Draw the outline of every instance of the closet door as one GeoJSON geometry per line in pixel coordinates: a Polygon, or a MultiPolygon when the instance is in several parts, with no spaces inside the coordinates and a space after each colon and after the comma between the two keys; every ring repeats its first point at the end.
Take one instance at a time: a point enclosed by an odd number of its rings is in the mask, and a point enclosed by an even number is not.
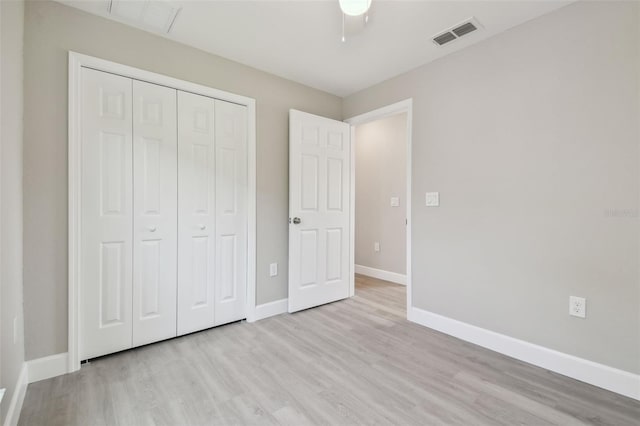
{"type": "Polygon", "coordinates": [[[177,141],[176,90],[157,85],[134,80],[133,87],[133,237],[133,346],[142,345],[176,336],[177,259],[177,141]]]}
{"type": "Polygon", "coordinates": [[[178,268],[178,335],[184,334],[214,326],[215,244],[215,165],[214,100],[204,96],[178,91],[178,203],[179,207],[178,268]]]}
{"type": "Polygon", "coordinates": [[[215,323],[218,325],[246,318],[245,311],[247,269],[247,131],[247,108],[233,103],[215,100],[216,186],[216,242],[215,323]]]}
{"type": "Polygon", "coordinates": [[[81,336],[80,359],[87,359],[129,348],[132,344],[132,139],[132,79],[84,68],[82,72],[82,118],[81,260],[80,298],[81,302],[80,323],[81,336]]]}

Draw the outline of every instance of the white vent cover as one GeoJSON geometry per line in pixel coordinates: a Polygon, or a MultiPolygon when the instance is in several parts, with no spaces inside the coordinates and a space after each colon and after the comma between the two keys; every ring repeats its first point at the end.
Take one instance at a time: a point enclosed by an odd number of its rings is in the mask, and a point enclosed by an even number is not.
{"type": "Polygon", "coordinates": [[[483,28],[475,18],[473,17],[466,20],[443,31],[432,37],[434,43],[439,46],[449,43],[458,39],[468,34],[483,28]]]}
{"type": "Polygon", "coordinates": [[[112,15],[121,19],[157,32],[168,33],[170,32],[181,9],[182,8],[165,0],[109,0],[108,12],[112,15]]]}

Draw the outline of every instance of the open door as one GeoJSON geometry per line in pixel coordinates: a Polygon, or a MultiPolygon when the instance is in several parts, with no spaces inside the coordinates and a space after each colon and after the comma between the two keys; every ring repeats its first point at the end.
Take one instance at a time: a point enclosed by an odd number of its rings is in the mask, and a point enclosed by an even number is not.
{"type": "Polygon", "coordinates": [[[289,283],[289,313],[350,297],[350,215],[351,167],[350,126],[346,123],[290,109],[290,152],[289,283]]]}

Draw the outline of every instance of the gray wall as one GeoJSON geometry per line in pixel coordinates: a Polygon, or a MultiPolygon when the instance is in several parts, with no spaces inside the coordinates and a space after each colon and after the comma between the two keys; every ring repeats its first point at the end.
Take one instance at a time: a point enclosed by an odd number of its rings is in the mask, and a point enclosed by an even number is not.
{"type": "Polygon", "coordinates": [[[24,5],[23,1],[0,1],[0,49],[1,53],[0,68],[0,141],[0,183],[0,305],[0,387],[7,387],[0,411],[0,424],[4,423],[8,408],[15,391],[15,385],[24,362],[23,306],[22,263],[22,160],[23,62],[23,41],[24,5]],[[14,318],[17,322],[17,335],[14,343],[13,328],[14,318]]]}
{"type": "Polygon", "coordinates": [[[333,96],[160,37],[49,1],[29,1],[26,8],[25,57],[25,186],[24,215],[25,229],[24,252],[26,351],[27,360],[67,351],[67,65],[67,51],[71,50],[255,98],[257,102],[257,303],[263,303],[287,297],[288,218],[288,109],[293,108],[337,119],[341,119],[341,99],[333,96]],[[279,262],[279,276],[270,279],[268,265],[272,262],[279,262]]]}
{"type": "Polygon", "coordinates": [[[404,113],[356,126],[355,167],[355,264],[402,274],[406,273],[406,155],[407,117],[404,113]],[[398,207],[390,207],[390,197],[398,197],[400,202],[398,207]],[[374,252],[374,242],[380,242],[380,252],[374,252]]]}
{"type": "Polygon", "coordinates": [[[413,214],[413,303],[417,307],[527,341],[635,373],[640,373],[640,321],[639,238],[640,39],[638,3],[581,1],[531,21],[464,50],[348,97],[343,104],[343,117],[350,117],[409,97],[414,99],[412,179],[413,214]],[[587,297],[587,319],[567,316],[569,295],[587,297]],[[424,193],[440,190],[440,208],[425,208],[424,193]]]}

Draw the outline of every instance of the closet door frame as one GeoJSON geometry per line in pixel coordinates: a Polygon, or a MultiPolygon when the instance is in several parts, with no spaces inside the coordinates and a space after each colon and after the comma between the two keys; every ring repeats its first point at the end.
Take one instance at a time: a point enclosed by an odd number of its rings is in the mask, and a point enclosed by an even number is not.
{"type": "Polygon", "coordinates": [[[255,321],[256,296],[256,108],[254,99],[124,65],[94,57],[69,51],[68,122],[68,347],[66,371],[57,371],[57,375],[79,370],[81,361],[79,351],[81,334],[79,318],[80,304],[82,252],[81,239],[81,219],[82,157],[81,153],[82,105],[82,83],[81,74],[82,68],[89,68],[171,88],[241,105],[247,107],[247,265],[246,318],[249,323],[255,321]]]}

